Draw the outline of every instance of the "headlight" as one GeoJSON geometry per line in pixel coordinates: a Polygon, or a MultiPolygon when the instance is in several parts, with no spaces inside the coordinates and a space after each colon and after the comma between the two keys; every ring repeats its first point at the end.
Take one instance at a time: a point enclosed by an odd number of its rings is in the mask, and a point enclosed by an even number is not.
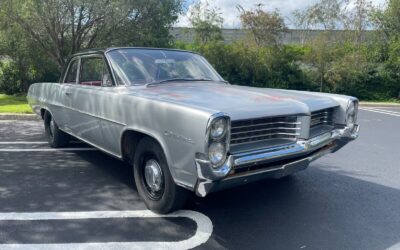
{"type": "Polygon", "coordinates": [[[211,125],[210,135],[212,139],[220,139],[225,135],[227,128],[227,122],[225,118],[222,117],[220,118],[215,119],[211,125]]]}
{"type": "Polygon", "coordinates": [[[347,111],[347,115],[346,120],[347,126],[351,126],[355,124],[357,119],[358,102],[354,101],[351,101],[349,104],[347,111]]]}
{"type": "Polygon", "coordinates": [[[226,156],[226,149],[224,144],[220,142],[215,142],[211,143],[208,149],[208,153],[210,161],[213,165],[218,165],[224,161],[226,156]]]}
{"type": "Polygon", "coordinates": [[[206,153],[210,162],[214,168],[218,168],[222,166],[226,160],[229,149],[230,131],[230,117],[223,113],[218,113],[213,115],[210,119],[207,127],[206,140],[206,153]]]}

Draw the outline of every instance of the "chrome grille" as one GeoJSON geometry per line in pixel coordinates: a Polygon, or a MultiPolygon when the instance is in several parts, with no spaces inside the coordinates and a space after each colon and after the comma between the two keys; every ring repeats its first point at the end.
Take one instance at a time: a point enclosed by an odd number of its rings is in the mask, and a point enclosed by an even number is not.
{"type": "Polygon", "coordinates": [[[330,109],[325,109],[317,111],[311,113],[311,128],[317,127],[323,125],[333,125],[333,116],[334,108],[328,108],[330,109]]]}
{"type": "Polygon", "coordinates": [[[275,139],[283,139],[296,140],[300,132],[300,122],[297,121],[297,116],[285,116],[287,117],[282,117],[262,118],[245,120],[233,121],[231,123],[231,145],[236,145],[241,144],[261,141],[275,139]]]}

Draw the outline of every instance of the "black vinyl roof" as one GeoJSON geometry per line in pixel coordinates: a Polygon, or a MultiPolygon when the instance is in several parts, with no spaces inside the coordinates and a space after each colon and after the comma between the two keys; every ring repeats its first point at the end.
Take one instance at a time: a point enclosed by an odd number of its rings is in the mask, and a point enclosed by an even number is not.
{"type": "Polygon", "coordinates": [[[163,48],[145,47],[112,47],[108,48],[98,48],[83,50],[79,52],[72,55],[72,57],[83,55],[98,54],[103,54],[110,51],[124,49],[141,49],[156,50],[160,50],[179,51],[193,53],[197,54],[196,52],[185,50],[169,48],[163,48]]]}

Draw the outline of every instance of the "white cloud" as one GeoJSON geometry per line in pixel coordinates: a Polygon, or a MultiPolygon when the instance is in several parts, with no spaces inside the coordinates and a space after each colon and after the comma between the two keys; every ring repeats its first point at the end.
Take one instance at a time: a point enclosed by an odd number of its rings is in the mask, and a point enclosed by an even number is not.
{"type": "MultiPolygon", "coordinates": [[[[240,27],[239,12],[238,14],[237,6],[240,5],[247,9],[254,8],[256,4],[260,3],[264,5],[267,10],[271,10],[278,9],[284,17],[287,24],[290,25],[292,17],[292,12],[298,9],[304,9],[320,0],[215,0],[213,1],[209,1],[210,5],[219,8],[222,15],[224,19],[224,28],[235,28],[240,27]]],[[[187,16],[187,12],[180,17],[178,23],[174,26],[181,27],[189,27],[189,22],[187,16]]],[[[377,6],[382,5],[387,1],[385,0],[372,0],[372,3],[377,6]]],[[[203,1],[207,0],[200,0],[203,1]]]]}

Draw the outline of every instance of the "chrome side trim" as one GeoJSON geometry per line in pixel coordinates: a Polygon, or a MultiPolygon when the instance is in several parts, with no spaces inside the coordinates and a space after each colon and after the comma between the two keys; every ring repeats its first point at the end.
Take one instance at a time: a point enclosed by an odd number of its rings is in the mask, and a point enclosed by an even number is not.
{"type": "Polygon", "coordinates": [[[113,123],[119,125],[123,126],[127,126],[127,124],[123,123],[110,119],[100,116],[92,114],[90,114],[90,113],[75,109],[71,107],[64,106],[56,104],[49,104],[51,105],[62,108],[66,108],[73,111],[90,116],[96,118],[113,123]]]}
{"type": "Polygon", "coordinates": [[[123,160],[122,155],[120,155],[113,153],[112,152],[101,147],[80,137],[71,132],[67,131],[63,129],[59,128],[59,129],[68,134],[78,139],[83,142],[92,146],[109,155],[120,160],[123,160]]]}

